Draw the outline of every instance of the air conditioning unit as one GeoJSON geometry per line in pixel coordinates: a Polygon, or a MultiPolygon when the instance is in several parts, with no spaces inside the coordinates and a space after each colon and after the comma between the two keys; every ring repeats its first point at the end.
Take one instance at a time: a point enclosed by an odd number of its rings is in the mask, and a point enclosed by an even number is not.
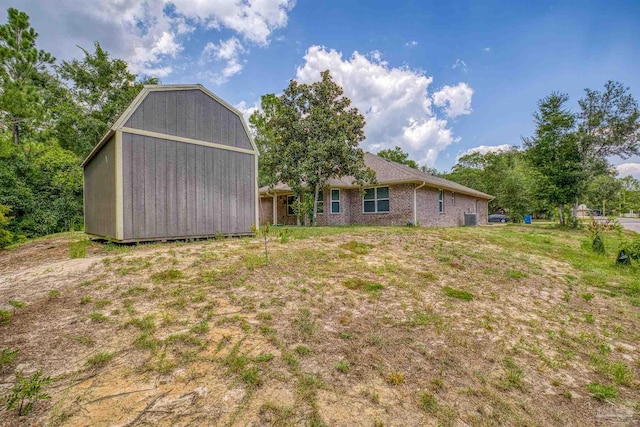
{"type": "Polygon", "coordinates": [[[465,213],[464,215],[465,219],[464,224],[466,226],[478,226],[478,217],[477,213],[465,213]]]}

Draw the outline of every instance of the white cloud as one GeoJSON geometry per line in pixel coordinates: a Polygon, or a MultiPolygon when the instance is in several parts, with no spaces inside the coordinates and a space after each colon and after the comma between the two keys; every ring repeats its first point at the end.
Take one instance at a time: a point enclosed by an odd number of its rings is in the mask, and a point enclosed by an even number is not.
{"type": "Polygon", "coordinates": [[[418,42],[414,40],[412,40],[410,41],[405,43],[405,46],[408,47],[414,47],[418,45],[418,42]]]}
{"type": "Polygon", "coordinates": [[[619,164],[615,166],[617,170],[620,177],[625,177],[631,174],[635,179],[640,179],[640,163],[634,163],[625,163],[619,164]]]}
{"type": "MultiPolygon", "coordinates": [[[[174,71],[171,64],[178,54],[184,50],[183,43],[196,30],[206,31],[212,29],[227,30],[245,42],[264,46],[268,45],[273,32],[287,25],[289,12],[295,5],[295,0],[147,0],[143,2],[136,0],[101,0],[98,6],[95,2],[82,0],[34,0],[26,10],[32,18],[32,23],[43,36],[39,39],[40,46],[52,52],[60,59],[67,59],[78,55],[75,45],[90,47],[94,40],[100,40],[103,47],[114,56],[127,60],[133,72],[163,77],[174,71]]],[[[235,63],[227,64],[221,73],[231,75],[233,71],[243,67],[237,59],[235,63]]]]}
{"type": "MultiPolygon", "coordinates": [[[[313,45],[306,52],[303,64],[297,68],[296,78],[299,82],[308,83],[319,80],[321,72],[328,69],[336,82],[343,87],[345,94],[366,118],[364,149],[374,151],[399,145],[415,159],[421,163],[433,165],[439,153],[452,143],[458,140],[448,126],[447,120],[437,118],[432,108],[432,101],[427,90],[433,78],[420,71],[412,70],[407,67],[392,67],[387,63],[356,52],[347,58],[335,50],[313,45]]],[[[458,103],[454,100],[454,108],[458,109],[458,103]]]]}
{"type": "Polygon", "coordinates": [[[483,50],[485,52],[489,52],[491,51],[491,47],[484,47],[483,50]]]}
{"type": "Polygon", "coordinates": [[[460,68],[464,73],[468,72],[468,67],[465,61],[461,59],[456,59],[455,63],[450,67],[455,70],[456,69],[460,68]]]}
{"type": "Polygon", "coordinates": [[[440,90],[433,94],[433,99],[434,105],[445,108],[446,115],[452,118],[462,115],[471,114],[471,104],[473,92],[473,89],[465,83],[462,82],[455,86],[445,86],[440,90]]]}
{"type": "Polygon", "coordinates": [[[248,105],[245,101],[242,101],[234,106],[237,110],[241,112],[248,124],[249,120],[249,117],[256,111],[260,110],[260,103],[261,102],[257,101],[252,105],[248,105]]]}
{"type": "Polygon", "coordinates": [[[479,153],[483,155],[492,152],[496,152],[507,151],[513,148],[514,146],[507,144],[502,144],[500,145],[491,146],[487,145],[483,145],[476,147],[471,148],[463,152],[458,155],[456,160],[464,156],[474,153],[479,153]]]}
{"type": "Polygon", "coordinates": [[[240,72],[243,68],[244,64],[240,59],[240,55],[246,51],[241,42],[236,37],[232,37],[227,40],[221,40],[218,45],[208,41],[202,53],[203,57],[225,62],[225,66],[220,73],[211,73],[211,78],[217,85],[225,82],[232,76],[240,72]]]}

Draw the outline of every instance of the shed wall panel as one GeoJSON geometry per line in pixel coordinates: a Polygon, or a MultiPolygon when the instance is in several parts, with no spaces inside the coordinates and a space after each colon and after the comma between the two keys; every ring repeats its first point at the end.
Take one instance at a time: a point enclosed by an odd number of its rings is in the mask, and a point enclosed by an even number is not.
{"type": "Polygon", "coordinates": [[[151,91],[133,113],[124,126],[132,128],[167,134],[248,149],[253,148],[239,116],[224,105],[198,89],[190,90],[162,91],[151,91]]]}
{"type": "Polygon", "coordinates": [[[85,232],[95,235],[116,238],[116,185],[115,176],[116,172],[115,165],[116,148],[115,137],[112,137],[91,160],[84,168],[85,232]]]}
{"type": "Polygon", "coordinates": [[[226,234],[249,233],[255,220],[255,168],[253,155],[174,141],[123,133],[123,155],[129,157],[123,163],[123,203],[126,208],[124,219],[124,240],[208,236],[219,233],[226,234]]]}

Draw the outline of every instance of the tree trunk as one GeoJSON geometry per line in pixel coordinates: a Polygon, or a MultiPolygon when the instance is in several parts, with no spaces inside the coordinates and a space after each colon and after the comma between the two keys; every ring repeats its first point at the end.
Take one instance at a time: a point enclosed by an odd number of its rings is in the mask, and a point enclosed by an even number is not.
{"type": "Polygon", "coordinates": [[[297,225],[299,228],[302,224],[302,220],[301,216],[302,212],[301,201],[301,193],[298,193],[297,196],[297,202],[296,217],[297,225]]]}
{"type": "Polygon", "coordinates": [[[317,183],[315,186],[314,196],[313,211],[312,222],[312,226],[316,226],[317,224],[317,219],[318,199],[319,191],[320,187],[317,183]]]}
{"type": "Polygon", "coordinates": [[[560,204],[558,205],[558,209],[559,215],[560,225],[563,226],[565,225],[564,208],[564,204],[560,204]]]}
{"type": "Polygon", "coordinates": [[[605,199],[603,199],[602,210],[601,216],[602,214],[602,216],[606,216],[605,205],[605,199]]]}
{"type": "Polygon", "coordinates": [[[15,118],[14,117],[13,130],[13,135],[14,143],[15,145],[19,145],[19,124],[17,119],[15,118]]]}

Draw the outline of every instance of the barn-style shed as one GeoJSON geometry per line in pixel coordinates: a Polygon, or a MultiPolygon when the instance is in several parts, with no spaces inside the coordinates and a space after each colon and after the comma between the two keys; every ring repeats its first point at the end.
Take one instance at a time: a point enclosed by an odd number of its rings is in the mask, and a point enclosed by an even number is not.
{"type": "Polygon", "coordinates": [[[258,151],[240,112],[201,85],[151,85],[145,87],[83,162],[84,172],[84,202],[85,230],[88,234],[123,242],[206,237],[218,234],[237,235],[250,233],[252,224],[258,225],[258,196],[257,175],[258,151]]]}

